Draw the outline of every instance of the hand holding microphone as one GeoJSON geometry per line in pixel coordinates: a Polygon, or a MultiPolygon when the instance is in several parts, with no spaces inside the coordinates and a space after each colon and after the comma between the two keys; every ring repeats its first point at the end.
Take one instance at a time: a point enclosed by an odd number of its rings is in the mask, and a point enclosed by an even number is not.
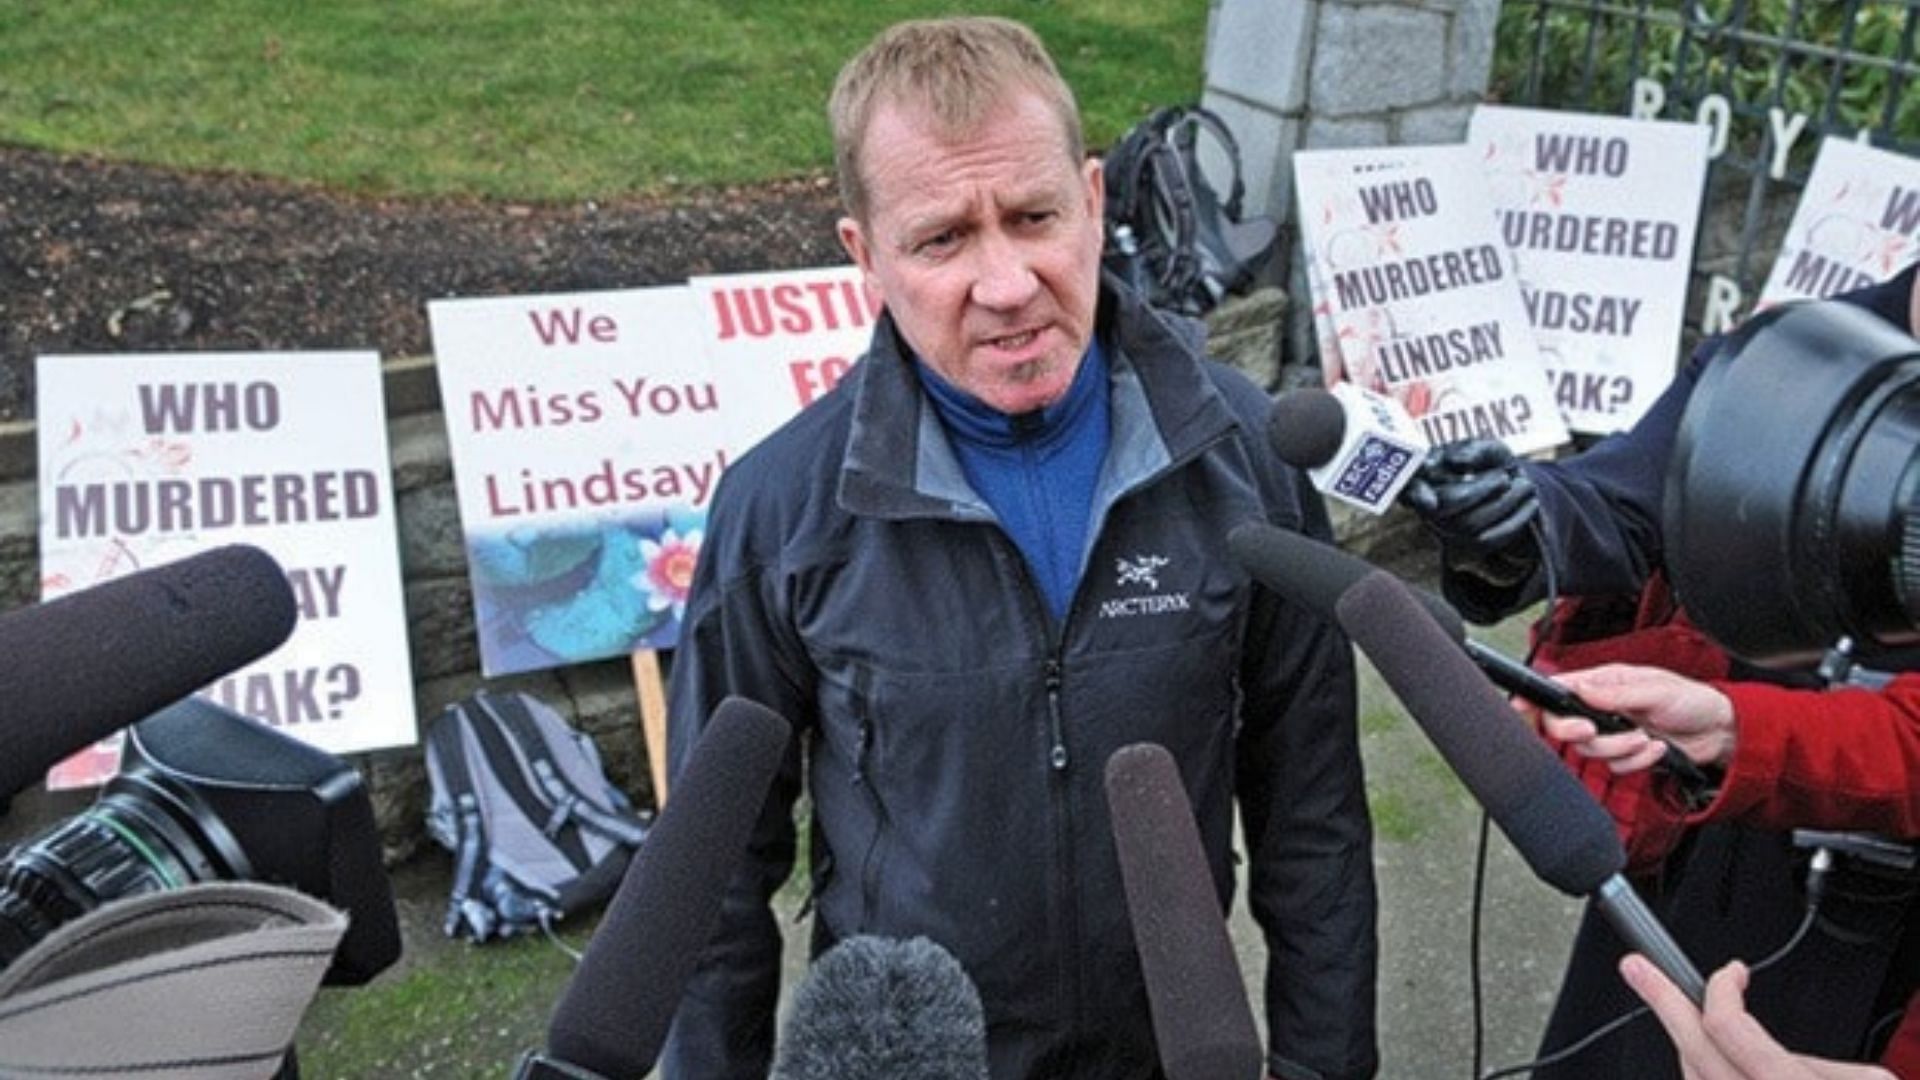
{"type": "MultiPolygon", "coordinates": [[[[1255,522],[1237,527],[1228,539],[1236,560],[1257,580],[1312,609],[1325,618],[1334,619],[1335,604],[1348,588],[1376,570],[1373,564],[1300,534],[1255,522]]],[[[1602,735],[1632,731],[1631,719],[1582,699],[1565,681],[1542,674],[1466,635],[1460,615],[1442,599],[1421,589],[1413,592],[1448,639],[1458,645],[1494,685],[1552,715],[1581,718],[1602,735]]],[[[1708,782],[1684,751],[1656,743],[1662,747],[1660,759],[1668,770],[1694,790],[1704,790],[1708,782]]]]}
{"type": "Polygon", "coordinates": [[[1548,735],[1571,746],[1582,756],[1602,761],[1617,775],[1640,771],[1662,760],[1675,747],[1698,765],[1724,767],[1732,756],[1737,736],[1732,700],[1713,687],[1662,669],[1636,665],[1610,664],[1559,675],[1559,681],[1591,706],[1625,716],[1635,727],[1623,731],[1603,729],[1587,718],[1537,706],[1528,708],[1548,735]]]}
{"type": "Polygon", "coordinates": [[[1413,510],[1441,541],[1449,565],[1499,584],[1514,584],[1528,577],[1541,558],[1529,528],[1540,512],[1537,493],[1506,444],[1492,439],[1472,439],[1428,449],[1425,437],[1397,401],[1344,382],[1329,389],[1305,388],[1279,395],[1269,419],[1269,439],[1279,458],[1307,472],[1317,491],[1374,514],[1384,513],[1396,499],[1413,510]]]}
{"type": "Polygon", "coordinates": [[[1686,1076],[1724,1080],[1896,1080],[1889,1070],[1866,1064],[1841,1062],[1792,1053],[1776,1041],[1746,1009],[1744,999],[1750,971],[1736,960],[1715,972],[1706,984],[1704,1003],[1689,1000],[1658,968],[1637,954],[1629,954],[1620,961],[1621,976],[1655,1013],[1679,1053],[1686,1076]]]}
{"type": "Polygon", "coordinates": [[[1527,529],[1539,514],[1538,495],[1509,448],[1496,439],[1476,438],[1435,446],[1411,479],[1401,498],[1442,541],[1444,546],[1474,562],[1494,556],[1509,556],[1517,543],[1528,538],[1527,529]]]}

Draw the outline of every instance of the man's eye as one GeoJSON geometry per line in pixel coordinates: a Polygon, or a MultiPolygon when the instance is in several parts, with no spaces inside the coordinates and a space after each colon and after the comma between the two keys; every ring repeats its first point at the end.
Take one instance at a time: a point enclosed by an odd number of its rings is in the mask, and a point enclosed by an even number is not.
{"type": "Polygon", "coordinates": [[[950,229],[924,237],[916,243],[914,250],[920,253],[935,254],[951,248],[959,241],[959,231],[950,229]]]}

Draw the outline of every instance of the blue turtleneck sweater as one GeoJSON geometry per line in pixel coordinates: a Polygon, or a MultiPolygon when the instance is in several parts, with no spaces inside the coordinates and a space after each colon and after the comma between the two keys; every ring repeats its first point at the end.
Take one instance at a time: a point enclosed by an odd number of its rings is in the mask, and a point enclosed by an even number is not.
{"type": "Polygon", "coordinates": [[[1093,340],[1066,394],[1051,406],[1015,417],[999,412],[947,382],[920,360],[915,365],[968,481],[989,506],[1025,558],[1056,621],[1064,619],[1080,574],[1093,496],[1109,440],[1108,367],[1098,339],[1093,340]]]}

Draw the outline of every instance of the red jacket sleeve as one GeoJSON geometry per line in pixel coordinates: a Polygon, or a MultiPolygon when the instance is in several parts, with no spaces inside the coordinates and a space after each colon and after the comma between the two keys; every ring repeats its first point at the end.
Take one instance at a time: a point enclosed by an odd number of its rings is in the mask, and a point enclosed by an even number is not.
{"type": "Polygon", "coordinates": [[[1904,674],[1879,691],[1852,687],[1813,692],[1749,682],[1715,682],[1734,704],[1737,728],[1736,749],[1717,798],[1690,820],[1735,819],[1765,828],[1822,828],[1879,832],[1897,837],[1920,837],[1920,674],[1904,674]]]}
{"type": "Polygon", "coordinates": [[[1879,1063],[1901,1080],[1920,1080],[1920,993],[1916,993],[1909,1001],[1903,1018],[1882,1055],[1879,1063]]]}

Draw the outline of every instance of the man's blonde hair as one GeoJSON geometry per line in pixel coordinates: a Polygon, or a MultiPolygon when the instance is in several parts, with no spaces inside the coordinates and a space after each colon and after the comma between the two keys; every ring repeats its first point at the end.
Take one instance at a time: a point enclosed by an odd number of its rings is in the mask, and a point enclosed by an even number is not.
{"type": "Polygon", "coordinates": [[[828,106],[840,192],[847,211],[865,222],[868,196],[860,169],[860,150],[872,117],[882,104],[914,109],[933,119],[940,137],[961,137],[976,130],[990,112],[1017,90],[1035,91],[1060,118],[1064,149],[1076,164],[1084,157],[1084,144],[1076,101],[1038,37],[1021,23],[991,16],[905,21],[883,31],[839,72],[828,106]]]}

